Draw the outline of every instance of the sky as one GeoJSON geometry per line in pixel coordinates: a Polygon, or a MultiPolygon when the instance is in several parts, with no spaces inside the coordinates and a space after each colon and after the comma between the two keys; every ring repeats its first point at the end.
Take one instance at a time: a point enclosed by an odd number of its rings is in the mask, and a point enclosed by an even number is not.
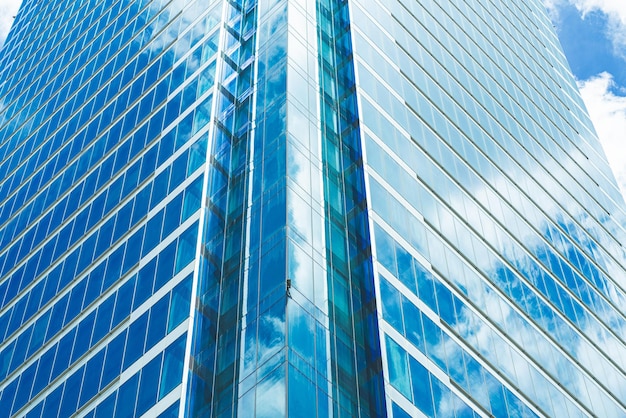
{"type": "Polygon", "coordinates": [[[611,166],[617,178],[622,194],[626,195],[626,0],[544,0],[554,24],[573,73],[578,81],[578,86],[611,166]]]}
{"type": "MultiPolygon", "coordinates": [[[[626,195],[626,0],[543,0],[555,25],[565,53],[578,83],[579,88],[623,194],[626,195]]],[[[21,0],[0,0],[0,48],[7,35],[21,0]]]]}

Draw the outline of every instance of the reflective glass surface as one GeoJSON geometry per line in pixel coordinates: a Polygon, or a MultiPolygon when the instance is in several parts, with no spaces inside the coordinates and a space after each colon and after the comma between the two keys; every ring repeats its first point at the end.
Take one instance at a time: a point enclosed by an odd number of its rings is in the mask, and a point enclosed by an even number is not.
{"type": "Polygon", "coordinates": [[[372,223],[377,288],[382,318],[380,330],[385,360],[385,378],[393,389],[387,392],[388,412],[396,415],[457,416],[485,415],[504,416],[623,416],[626,412],[624,353],[626,261],[620,242],[624,240],[624,202],[617,189],[541,2],[447,1],[397,1],[387,2],[353,2],[352,15],[355,61],[372,223]]]}
{"type": "Polygon", "coordinates": [[[125,0],[47,1],[25,0],[0,55],[0,417],[255,416],[379,417],[586,416],[626,416],[626,216],[625,207],[540,0],[125,0]]]}
{"type": "Polygon", "coordinates": [[[107,416],[154,415],[175,407],[181,397],[205,165],[221,9],[199,1],[84,1],[24,2],[9,39],[0,53],[0,213],[0,416],[107,416]]]}

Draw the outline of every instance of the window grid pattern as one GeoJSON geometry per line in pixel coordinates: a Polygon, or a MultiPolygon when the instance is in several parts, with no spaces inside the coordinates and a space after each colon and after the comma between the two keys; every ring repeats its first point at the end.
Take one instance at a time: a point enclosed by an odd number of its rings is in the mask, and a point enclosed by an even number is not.
{"type": "Polygon", "coordinates": [[[19,45],[7,44],[0,54],[1,63],[24,47],[12,63],[0,70],[0,172],[3,180],[0,184],[0,334],[0,408],[2,416],[26,413],[30,416],[70,415],[110,389],[128,367],[144,369],[134,377],[139,386],[110,400],[121,414],[142,414],[176,387],[179,394],[167,397],[169,403],[180,397],[185,343],[184,335],[173,358],[161,341],[189,316],[191,278],[185,279],[187,291],[173,290],[161,301],[150,295],[173,288],[195,257],[204,172],[216,61],[219,13],[198,1],[119,1],[24,3],[16,24],[17,33],[23,30],[19,20],[32,29],[19,45]],[[137,388],[141,400],[134,410],[118,404],[137,388]],[[144,381],[153,384],[155,372],[169,389],[154,397],[155,385],[143,390],[144,381]],[[145,310],[141,325],[128,323],[136,309],[145,310]],[[109,369],[107,359],[114,352],[129,361],[120,366],[114,358],[109,369]],[[101,379],[89,379],[102,364],[109,374],[101,379]],[[147,326],[146,343],[129,339],[147,326]],[[152,347],[159,351],[152,362],[143,356],[152,347]],[[52,391],[44,401],[40,396],[50,387],[52,391]],[[144,307],[147,299],[154,307],[144,307]]]}
{"type": "MultiPolygon", "coordinates": [[[[563,70],[548,51],[554,34],[545,37],[533,27],[544,26],[545,18],[535,3],[528,5],[491,2],[395,2],[363,6],[355,2],[354,17],[357,71],[366,141],[372,208],[387,232],[421,255],[444,290],[419,292],[419,286],[433,281],[420,274],[416,284],[409,274],[408,251],[376,233],[376,257],[403,283],[403,298],[412,290],[460,339],[472,347],[471,356],[507,375],[500,386],[523,395],[522,399],[507,398],[507,408],[530,405],[543,415],[624,414],[624,361],[614,354],[626,349],[622,335],[624,290],[620,284],[624,274],[624,259],[616,237],[623,235],[619,223],[624,211],[616,203],[612,182],[603,191],[597,184],[605,181],[606,163],[594,147],[587,116],[583,114],[570,76],[558,73],[563,70]],[[465,326],[475,324],[474,332],[489,332],[489,344],[475,339],[465,326]]],[[[449,361],[464,361],[460,356],[443,340],[437,343],[446,347],[449,361]]],[[[433,365],[453,377],[449,362],[433,365]]],[[[395,327],[403,321],[397,314],[386,318],[395,327]]],[[[416,341],[403,340],[402,344],[418,345],[416,341]]]]}

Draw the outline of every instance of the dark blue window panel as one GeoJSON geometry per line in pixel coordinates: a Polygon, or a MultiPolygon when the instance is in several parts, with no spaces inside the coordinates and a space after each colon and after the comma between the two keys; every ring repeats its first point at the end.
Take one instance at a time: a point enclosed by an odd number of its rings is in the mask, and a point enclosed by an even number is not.
{"type": "Polygon", "coordinates": [[[43,402],[41,402],[38,404],[31,410],[26,414],[25,418],[40,418],[43,410],[43,402]]]}
{"type": "Polygon", "coordinates": [[[182,204],[182,194],[178,194],[166,207],[165,214],[163,232],[164,237],[170,234],[178,227],[180,223],[180,219],[182,204]]]}
{"type": "Polygon", "coordinates": [[[116,298],[116,294],[113,294],[110,296],[98,306],[93,332],[92,338],[91,340],[93,345],[99,341],[110,331],[114,305],[116,298]]]}
{"type": "Polygon", "coordinates": [[[33,330],[33,334],[31,338],[30,345],[27,357],[30,357],[36,350],[40,348],[44,340],[47,327],[50,320],[50,309],[36,321],[33,330]]]}
{"type": "Polygon", "coordinates": [[[81,407],[94,396],[98,393],[103,363],[105,356],[105,350],[101,350],[87,362],[85,368],[85,377],[81,389],[78,407],[81,407]]]}
{"type": "Polygon", "coordinates": [[[117,293],[117,299],[114,312],[113,317],[112,327],[114,327],[130,314],[132,307],[133,298],[137,275],[135,275],[122,285],[117,293]]]}
{"type": "Polygon", "coordinates": [[[393,418],[411,418],[411,415],[405,411],[395,403],[392,403],[392,414],[393,418]]]}
{"type": "Polygon", "coordinates": [[[83,366],[69,377],[65,383],[64,388],[63,396],[59,412],[60,416],[71,416],[76,410],[78,402],[78,398],[80,393],[85,367],[83,366]]]}
{"type": "Polygon", "coordinates": [[[8,332],[9,335],[16,331],[22,323],[22,320],[26,303],[27,303],[27,298],[22,298],[16,303],[12,309],[11,319],[9,323],[8,332]]]}
{"type": "Polygon", "coordinates": [[[76,330],[72,329],[69,333],[62,337],[58,345],[56,358],[53,369],[52,378],[55,378],[61,373],[69,366],[70,362],[70,358],[74,341],[76,330]]]}
{"type": "Polygon", "coordinates": [[[173,277],[174,264],[176,252],[176,240],[169,245],[159,254],[157,270],[155,280],[155,285],[154,287],[155,291],[160,288],[168,281],[173,277]]]}
{"type": "Polygon", "coordinates": [[[124,254],[126,248],[126,244],[123,244],[114,251],[109,257],[107,261],[107,268],[104,277],[104,289],[109,288],[113,283],[117,281],[120,277],[124,254]]]}
{"type": "Polygon", "coordinates": [[[97,312],[93,311],[79,323],[77,329],[76,338],[72,355],[71,363],[73,363],[85,353],[86,353],[90,345],[91,337],[93,333],[96,314],[97,312]]]}
{"type": "Polygon", "coordinates": [[[116,404],[115,418],[120,418],[134,416],[135,414],[135,406],[137,398],[139,375],[138,373],[134,375],[120,387],[116,404]]]}
{"type": "Polygon", "coordinates": [[[65,313],[67,308],[67,304],[69,299],[69,294],[65,294],[61,299],[56,302],[53,306],[48,329],[46,336],[46,340],[52,338],[62,327],[64,323],[65,313]]]}
{"type": "Polygon", "coordinates": [[[25,359],[27,351],[28,345],[32,332],[32,327],[29,327],[18,336],[11,364],[11,370],[15,370],[25,359]]]}
{"type": "Polygon", "coordinates": [[[53,346],[52,349],[47,350],[39,359],[37,373],[34,381],[32,394],[33,396],[37,394],[44,388],[48,385],[56,352],[55,346],[53,346]]]}
{"type": "Polygon", "coordinates": [[[95,411],[95,418],[112,418],[115,410],[116,396],[117,398],[117,391],[110,395],[101,403],[97,407],[95,411]]]}
{"type": "Polygon", "coordinates": [[[142,243],[144,239],[145,227],[142,227],[137,231],[128,239],[128,243],[123,266],[122,270],[122,274],[124,274],[130,270],[134,266],[138,263],[141,257],[141,251],[142,243]]]}
{"type": "Polygon", "coordinates": [[[127,331],[124,331],[109,343],[106,350],[106,356],[104,360],[100,388],[101,389],[110,383],[115,377],[119,375],[122,369],[122,361],[124,353],[127,331]]]}
{"type": "Polygon", "coordinates": [[[11,415],[11,406],[14,400],[18,384],[18,379],[16,379],[11,382],[5,387],[0,395],[0,404],[3,408],[0,408],[0,417],[7,418],[11,415]]]}
{"type": "Polygon", "coordinates": [[[83,304],[85,306],[89,305],[100,296],[104,279],[105,263],[100,263],[96,268],[91,271],[89,275],[85,280],[87,281],[85,297],[83,304]]]}
{"type": "Polygon", "coordinates": [[[428,416],[434,416],[433,394],[431,389],[430,376],[426,368],[414,359],[409,356],[412,381],[413,399],[414,404],[423,412],[428,416]]]}
{"type": "Polygon", "coordinates": [[[167,317],[169,310],[169,294],[167,294],[157,302],[153,306],[150,310],[150,315],[147,333],[147,346],[149,347],[153,346],[166,335],[167,325],[167,317]]]}
{"type": "Polygon", "coordinates": [[[191,295],[192,275],[187,277],[173,289],[171,306],[169,311],[168,326],[167,332],[169,333],[181,323],[189,316],[189,312],[191,301],[191,295]]]}
{"type": "Polygon", "coordinates": [[[130,325],[127,339],[124,360],[124,369],[125,369],[137,360],[144,352],[145,340],[148,323],[148,311],[130,325]]]}
{"type": "Polygon", "coordinates": [[[32,389],[37,363],[34,363],[21,373],[15,398],[13,405],[12,413],[15,413],[26,404],[29,398],[29,395],[32,389]]]}
{"type": "MultiPolygon", "coordinates": [[[[158,175],[154,181],[152,189],[150,204],[150,209],[152,209],[160,202],[166,197],[168,190],[169,176],[170,172],[170,168],[168,165],[167,169],[162,172],[158,175]]],[[[163,145],[163,143],[160,144],[163,145]]]]}
{"type": "Polygon", "coordinates": [[[173,343],[165,349],[164,354],[163,368],[160,377],[159,396],[159,400],[166,396],[167,394],[182,382],[183,367],[186,339],[186,334],[184,334],[173,343]]]}
{"type": "Polygon", "coordinates": [[[112,241],[114,224],[115,220],[115,216],[106,221],[99,229],[98,237],[98,241],[96,247],[96,254],[101,254],[107,249],[108,249],[112,241]]]}
{"type": "Polygon", "coordinates": [[[158,355],[142,368],[139,386],[139,390],[137,400],[137,406],[136,415],[143,415],[148,409],[156,403],[157,399],[157,394],[159,381],[159,377],[161,369],[162,355],[158,355]]]}
{"type": "Polygon", "coordinates": [[[178,413],[179,411],[180,405],[179,401],[177,401],[169,407],[162,413],[160,414],[158,418],[174,418],[178,417],[178,413]]]}
{"type": "Polygon", "coordinates": [[[146,229],[145,241],[143,247],[142,255],[146,255],[150,251],[155,248],[158,243],[160,242],[162,226],[164,215],[164,210],[161,210],[149,220],[147,224],[146,229]]]}
{"type": "Polygon", "coordinates": [[[151,260],[138,272],[136,289],[133,304],[133,309],[135,309],[149,298],[152,293],[152,291],[156,273],[157,261],[156,257],[151,260]]]}
{"type": "Polygon", "coordinates": [[[127,233],[130,225],[132,209],[133,209],[133,201],[131,200],[119,210],[116,218],[115,227],[113,235],[113,242],[117,241],[123,234],[127,233]]]}
{"type": "Polygon", "coordinates": [[[69,300],[65,318],[64,323],[67,323],[76,317],[80,312],[82,310],[84,297],[86,289],[86,283],[83,279],[82,281],[78,282],[77,286],[72,289],[69,300]]]}
{"type": "Polygon", "coordinates": [[[44,402],[43,412],[42,417],[55,417],[59,416],[59,410],[64,387],[64,385],[60,385],[48,396],[46,398],[44,402]]]}

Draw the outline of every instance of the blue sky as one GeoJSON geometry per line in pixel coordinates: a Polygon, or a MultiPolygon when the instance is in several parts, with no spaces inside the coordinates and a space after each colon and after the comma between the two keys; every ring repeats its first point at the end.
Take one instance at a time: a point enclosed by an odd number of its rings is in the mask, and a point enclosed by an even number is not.
{"type": "Polygon", "coordinates": [[[578,81],[578,85],[610,164],[615,174],[623,194],[626,195],[626,0],[544,0],[557,30],[560,40],[573,72],[578,81]]]}
{"type": "MultiPolygon", "coordinates": [[[[626,0],[543,0],[553,21],[567,57],[601,141],[624,194],[626,194],[626,0]]],[[[2,45],[21,0],[0,0],[0,45],[2,45]]]]}
{"type": "Polygon", "coordinates": [[[612,74],[615,82],[619,85],[626,86],[626,63],[623,58],[619,56],[619,46],[614,46],[611,37],[610,23],[608,15],[599,10],[593,10],[583,15],[577,7],[569,3],[563,3],[556,11],[557,15],[553,15],[557,24],[557,31],[563,47],[573,72],[578,80],[585,80],[604,72],[612,74]]]}

